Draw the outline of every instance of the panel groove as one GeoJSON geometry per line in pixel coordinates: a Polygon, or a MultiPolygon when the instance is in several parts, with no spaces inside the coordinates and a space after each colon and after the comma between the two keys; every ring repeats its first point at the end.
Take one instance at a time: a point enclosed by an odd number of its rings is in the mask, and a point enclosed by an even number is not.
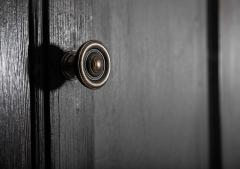
{"type": "Polygon", "coordinates": [[[49,109],[50,105],[49,103],[50,93],[48,75],[49,71],[48,66],[48,60],[49,38],[49,25],[48,14],[49,16],[48,7],[48,0],[29,0],[29,59],[29,65],[30,87],[31,109],[31,130],[32,164],[32,168],[40,169],[51,168],[51,155],[50,118],[49,109]]]}
{"type": "Polygon", "coordinates": [[[221,169],[222,167],[221,150],[221,126],[220,119],[221,121],[220,114],[220,105],[219,100],[220,102],[219,85],[219,1],[217,0],[210,0],[212,1],[207,1],[208,3],[208,14],[207,23],[208,27],[207,31],[208,43],[207,41],[208,49],[208,89],[209,105],[208,103],[209,109],[209,154],[210,152],[209,158],[210,156],[209,163],[209,168],[214,169],[221,169]]]}

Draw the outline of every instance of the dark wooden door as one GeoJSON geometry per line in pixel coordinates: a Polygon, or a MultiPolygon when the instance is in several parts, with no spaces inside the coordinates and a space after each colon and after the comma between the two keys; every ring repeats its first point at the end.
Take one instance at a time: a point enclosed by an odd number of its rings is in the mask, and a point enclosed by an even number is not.
{"type": "Polygon", "coordinates": [[[28,35],[29,37],[28,28],[28,2],[25,0],[14,1],[16,0],[11,0],[7,1],[0,1],[0,74],[0,168],[17,168],[21,169],[30,168],[31,164],[31,136],[30,113],[30,89],[27,64],[28,50],[28,35]]]}
{"type": "Polygon", "coordinates": [[[220,65],[221,79],[220,83],[221,89],[221,111],[222,133],[222,140],[223,168],[229,168],[236,169],[240,167],[240,163],[239,159],[240,153],[240,140],[239,133],[240,125],[239,121],[240,115],[239,103],[240,95],[239,70],[240,72],[239,65],[239,49],[240,35],[239,37],[240,19],[240,11],[239,13],[240,2],[232,0],[229,1],[225,0],[221,0],[220,21],[220,65]]]}
{"type": "MultiPolygon", "coordinates": [[[[99,169],[157,169],[162,168],[173,169],[177,168],[182,169],[209,168],[210,161],[221,162],[213,159],[211,133],[211,124],[209,105],[209,77],[209,41],[209,13],[207,0],[65,0],[10,0],[0,2],[0,40],[0,66],[1,73],[0,104],[0,168],[9,169],[15,168],[60,169],[94,168],[99,169]],[[112,59],[112,68],[109,80],[103,87],[97,90],[91,90],[81,85],[78,80],[66,81],[60,74],[59,61],[65,49],[76,49],[86,41],[91,39],[96,39],[102,41],[108,49],[112,59]]],[[[221,102],[223,111],[221,115],[230,121],[224,121],[223,140],[223,151],[226,155],[224,167],[233,166],[237,168],[237,161],[233,162],[231,157],[238,158],[238,151],[234,149],[235,154],[230,156],[228,137],[229,126],[232,116],[227,116],[228,105],[232,105],[226,92],[221,102]]],[[[228,81],[224,76],[233,78],[236,76],[226,76],[230,72],[228,62],[222,66],[223,83],[221,91],[228,91],[228,81]]],[[[222,1],[222,15],[230,9],[229,2],[222,1]]],[[[228,52],[228,48],[223,48],[221,58],[228,52]]],[[[230,15],[237,21],[237,12],[230,15]]],[[[222,23],[222,33],[227,30],[222,23]]],[[[237,107],[232,110],[237,117],[237,107]]],[[[235,84],[232,89],[237,90],[235,84]]],[[[237,139],[234,145],[238,146],[237,139]]],[[[236,55],[231,55],[234,60],[236,55]]]]}
{"type": "Polygon", "coordinates": [[[50,112],[51,120],[52,162],[53,168],[97,168],[102,169],[139,168],[208,168],[208,131],[207,96],[207,62],[206,39],[206,0],[186,0],[182,1],[174,0],[169,1],[149,0],[124,1],[110,0],[96,0],[92,1],[86,0],[49,0],[49,6],[50,42],[62,48],[78,48],[85,40],[94,39],[102,41],[109,50],[112,60],[112,69],[109,81],[103,88],[95,91],[87,89],[75,81],[69,81],[50,93],[50,112]]]}

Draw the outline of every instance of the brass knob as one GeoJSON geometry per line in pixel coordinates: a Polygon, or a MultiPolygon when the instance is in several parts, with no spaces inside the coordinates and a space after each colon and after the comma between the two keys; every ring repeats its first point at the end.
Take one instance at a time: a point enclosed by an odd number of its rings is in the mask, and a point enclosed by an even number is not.
{"type": "Polygon", "coordinates": [[[107,50],[104,45],[100,42],[96,40],[92,40],[85,42],[77,51],[71,50],[73,51],[66,51],[62,59],[61,65],[62,71],[63,74],[65,78],[70,80],[75,78],[77,77],[82,84],[87,87],[91,89],[97,89],[103,86],[106,82],[108,78],[110,73],[111,63],[109,54],[107,50]]]}

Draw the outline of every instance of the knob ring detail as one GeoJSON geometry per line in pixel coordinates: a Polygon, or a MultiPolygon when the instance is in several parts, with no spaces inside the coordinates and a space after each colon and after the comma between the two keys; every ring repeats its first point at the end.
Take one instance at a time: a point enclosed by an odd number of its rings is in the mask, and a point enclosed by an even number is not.
{"type": "Polygon", "coordinates": [[[111,65],[110,67],[111,62],[110,60],[110,56],[107,50],[103,44],[101,44],[101,42],[94,40],[90,40],[83,44],[78,51],[77,50],[76,57],[77,69],[76,74],[78,78],[83,84],[85,86],[91,89],[95,89],[99,88],[105,84],[110,74],[111,65]],[[92,77],[89,73],[86,68],[86,61],[91,53],[91,52],[95,52],[102,56],[103,58],[103,67],[104,65],[103,71],[100,76],[96,77],[92,77]]]}

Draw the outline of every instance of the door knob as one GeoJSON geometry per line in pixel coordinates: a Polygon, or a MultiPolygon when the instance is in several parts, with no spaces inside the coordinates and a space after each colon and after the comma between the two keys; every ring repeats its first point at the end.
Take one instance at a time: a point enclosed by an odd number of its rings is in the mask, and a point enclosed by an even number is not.
{"type": "Polygon", "coordinates": [[[103,86],[106,82],[109,76],[111,67],[110,55],[105,47],[100,41],[95,40],[91,40],[86,42],[82,45],[80,47],[77,51],[72,50],[70,51],[66,51],[62,59],[61,64],[61,69],[63,74],[65,78],[70,80],[75,78],[77,77],[80,82],[85,86],[88,88],[93,89],[97,89],[103,86]]]}

